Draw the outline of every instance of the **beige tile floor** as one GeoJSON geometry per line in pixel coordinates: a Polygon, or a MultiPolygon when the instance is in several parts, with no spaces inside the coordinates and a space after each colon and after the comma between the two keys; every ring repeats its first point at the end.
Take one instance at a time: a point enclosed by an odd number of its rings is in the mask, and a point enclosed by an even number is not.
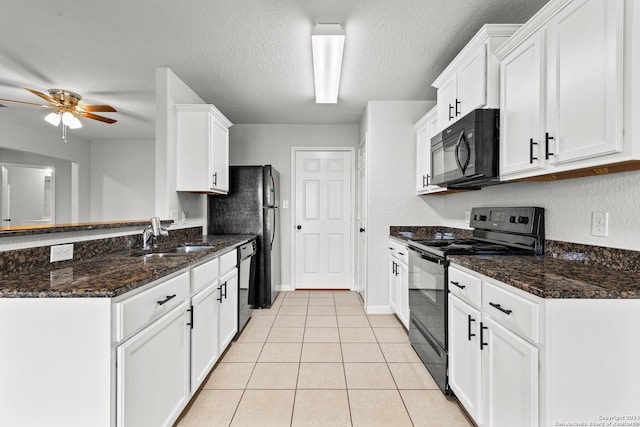
{"type": "Polygon", "coordinates": [[[214,369],[196,399],[177,423],[178,427],[213,426],[409,426],[451,427],[471,425],[455,402],[445,398],[409,344],[407,334],[393,315],[366,315],[357,293],[345,291],[294,291],[280,293],[272,308],[256,311],[245,329],[214,369]]]}

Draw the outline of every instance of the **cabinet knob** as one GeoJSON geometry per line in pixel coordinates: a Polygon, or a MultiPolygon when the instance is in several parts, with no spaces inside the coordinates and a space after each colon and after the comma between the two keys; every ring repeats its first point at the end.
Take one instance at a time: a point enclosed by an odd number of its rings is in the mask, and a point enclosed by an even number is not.
{"type": "Polygon", "coordinates": [[[361,233],[365,232],[365,228],[361,227],[360,229],[359,227],[359,232],[361,233]]]}

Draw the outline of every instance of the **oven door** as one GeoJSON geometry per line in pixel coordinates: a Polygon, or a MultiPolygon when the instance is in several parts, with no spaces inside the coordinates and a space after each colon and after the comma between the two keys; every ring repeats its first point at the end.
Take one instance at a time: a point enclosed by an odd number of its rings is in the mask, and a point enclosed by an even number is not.
{"type": "Polygon", "coordinates": [[[449,394],[447,371],[447,310],[448,290],[446,286],[447,263],[444,259],[410,248],[409,253],[409,301],[410,315],[409,336],[411,344],[429,371],[440,388],[445,394],[449,394]]]}

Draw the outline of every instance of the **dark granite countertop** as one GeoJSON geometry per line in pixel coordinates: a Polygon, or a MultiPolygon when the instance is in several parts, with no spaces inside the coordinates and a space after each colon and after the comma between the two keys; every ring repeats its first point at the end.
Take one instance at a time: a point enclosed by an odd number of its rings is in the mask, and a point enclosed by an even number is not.
{"type": "Polygon", "coordinates": [[[591,299],[640,299],[640,275],[637,273],[599,266],[595,266],[573,261],[543,256],[457,255],[449,257],[451,263],[457,264],[504,283],[542,298],[591,299]]]}
{"type": "Polygon", "coordinates": [[[136,250],[117,252],[85,260],[78,261],[57,268],[53,265],[49,268],[43,268],[25,272],[2,276],[0,280],[0,297],[26,298],[31,297],[115,297],[188,267],[209,258],[223,254],[255,237],[250,235],[219,235],[215,236],[204,236],[198,239],[191,239],[187,242],[166,244],[155,251],[160,251],[168,248],[189,244],[212,246],[210,250],[194,253],[187,256],[165,257],[143,257],[143,252],[136,250]]]}

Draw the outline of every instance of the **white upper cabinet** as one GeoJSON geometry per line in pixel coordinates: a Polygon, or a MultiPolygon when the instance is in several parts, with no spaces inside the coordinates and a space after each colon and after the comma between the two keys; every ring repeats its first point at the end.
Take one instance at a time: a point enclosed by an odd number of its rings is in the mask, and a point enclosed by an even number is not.
{"type": "Polygon", "coordinates": [[[416,132],[416,192],[418,195],[444,191],[446,188],[431,184],[432,175],[431,170],[431,138],[437,134],[438,130],[438,111],[436,106],[424,116],[415,124],[416,132]]]}
{"type": "Polygon", "coordinates": [[[500,173],[503,180],[523,178],[566,171],[629,159],[623,157],[623,48],[624,0],[560,0],[550,2],[495,52],[500,59],[501,128],[500,133],[500,173]]]}
{"type": "Polygon", "coordinates": [[[183,191],[204,193],[227,194],[228,190],[229,144],[229,128],[233,125],[215,106],[204,104],[180,104],[175,106],[177,111],[177,191],[183,191]]]}
{"type": "Polygon", "coordinates": [[[575,1],[549,22],[547,30],[547,110],[546,118],[548,131],[554,139],[552,163],[562,163],[620,151],[622,144],[622,84],[623,56],[622,52],[623,2],[618,0],[575,1]]]}
{"type": "Polygon", "coordinates": [[[544,163],[540,160],[540,141],[539,136],[542,131],[541,115],[542,111],[542,87],[541,82],[544,70],[541,55],[541,48],[542,39],[541,35],[535,35],[519,46],[509,57],[504,59],[500,65],[501,73],[501,83],[500,140],[505,142],[500,145],[499,155],[500,163],[499,168],[501,175],[524,171],[541,169],[544,163]]]}
{"type": "Polygon", "coordinates": [[[432,85],[437,88],[438,130],[443,130],[471,111],[477,108],[499,108],[499,65],[494,53],[497,48],[509,38],[521,25],[507,24],[486,24],[479,31],[441,74],[432,85]]]}

